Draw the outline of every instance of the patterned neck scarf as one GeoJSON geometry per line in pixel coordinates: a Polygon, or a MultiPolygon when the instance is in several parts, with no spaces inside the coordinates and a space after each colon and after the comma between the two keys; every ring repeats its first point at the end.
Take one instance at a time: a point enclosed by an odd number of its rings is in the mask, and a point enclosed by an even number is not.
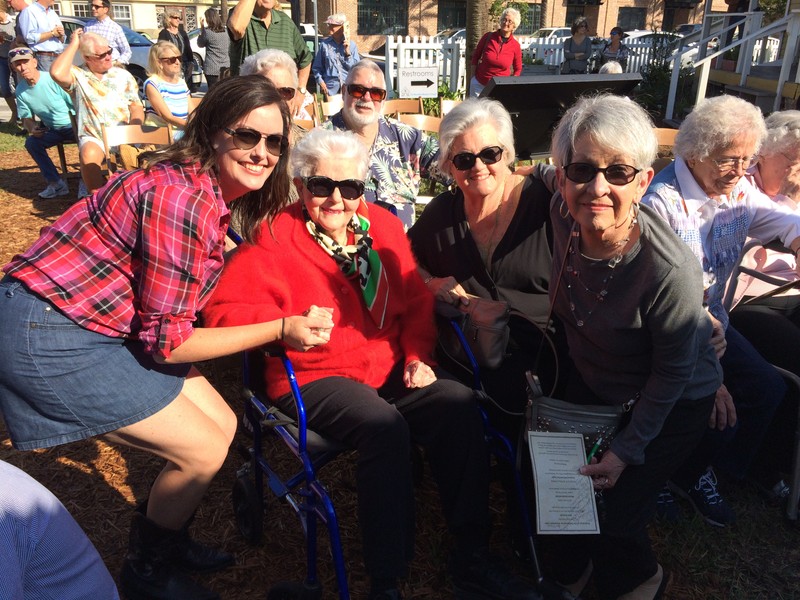
{"type": "Polygon", "coordinates": [[[370,225],[368,207],[363,196],[347,228],[353,234],[355,243],[343,246],[334,240],[312,220],[304,204],[302,206],[307,229],[312,237],[336,262],[342,272],[349,278],[358,277],[359,283],[366,306],[378,328],[382,328],[385,320],[389,289],[388,280],[378,252],[372,248],[372,239],[369,233],[370,225]]]}

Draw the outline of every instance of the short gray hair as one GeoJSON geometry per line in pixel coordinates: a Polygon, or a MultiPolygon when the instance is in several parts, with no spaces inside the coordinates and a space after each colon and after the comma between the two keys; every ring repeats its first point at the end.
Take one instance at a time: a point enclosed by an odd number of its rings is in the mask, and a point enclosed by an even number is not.
{"type": "Polygon", "coordinates": [[[385,87],[385,76],[383,71],[374,61],[367,59],[362,59],[351,68],[345,81],[345,85],[350,85],[358,72],[362,70],[369,70],[380,74],[380,75],[385,87]]]}
{"type": "Polygon", "coordinates": [[[104,45],[110,49],[110,45],[106,38],[99,34],[91,32],[86,32],[81,35],[79,47],[80,53],[83,58],[90,54],[96,54],[97,46],[104,45]]]}
{"type": "MultiPolygon", "coordinates": [[[[506,152],[506,161],[509,165],[513,163],[516,155],[514,146],[513,127],[509,113],[500,102],[486,98],[470,98],[456,105],[442,120],[439,131],[439,145],[441,157],[448,158],[452,145],[456,138],[464,134],[468,129],[488,123],[495,128],[499,142],[506,152]]],[[[449,174],[453,164],[449,161],[440,161],[440,167],[449,174]]]]}
{"type": "Polygon", "coordinates": [[[562,167],[570,163],[575,152],[575,144],[584,135],[590,136],[594,142],[608,151],[630,158],[635,168],[642,169],[649,168],[657,156],[658,146],[651,118],[641,106],[624,97],[608,94],[580,98],[562,117],[553,134],[551,152],[557,166],[562,167]]]}
{"type": "Polygon", "coordinates": [[[755,136],[756,142],[755,153],[759,150],[766,135],[766,127],[760,108],[740,98],[728,95],[723,95],[705,99],[698,103],[682,123],[677,134],[673,150],[674,154],[686,160],[705,160],[717,151],[731,146],[741,139],[755,136]]]}
{"type": "Polygon", "coordinates": [[[762,149],[762,155],[768,156],[792,150],[796,152],[800,150],[800,111],[796,110],[787,110],[772,113],[765,121],[767,133],[762,149]]]}
{"type": "Polygon", "coordinates": [[[285,51],[270,48],[261,50],[256,53],[245,58],[239,69],[239,75],[259,75],[267,77],[270,70],[277,68],[282,68],[288,71],[293,79],[294,87],[298,87],[298,70],[295,62],[285,51]]]}
{"type": "Polygon", "coordinates": [[[501,15],[500,20],[501,22],[507,17],[511,19],[514,23],[515,30],[520,25],[521,19],[521,14],[517,9],[509,7],[504,10],[501,15]]]}
{"type": "Polygon", "coordinates": [[[334,157],[347,159],[356,166],[360,179],[366,178],[370,163],[369,151],[356,134],[346,131],[315,128],[305,135],[292,150],[290,161],[290,172],[293,177],[307,177],[312,175],[319,164],[329,157],[334,157]]]}

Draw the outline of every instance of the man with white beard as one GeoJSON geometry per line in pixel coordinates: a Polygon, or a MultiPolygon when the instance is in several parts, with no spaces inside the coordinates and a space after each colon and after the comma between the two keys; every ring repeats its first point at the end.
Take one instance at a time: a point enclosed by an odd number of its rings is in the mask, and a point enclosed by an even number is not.
{"type": "Polygon", "coordinates": [[[364,59],[350,69],[343,90],[344,105],[342,110],[323,124],[323,128],[351,131],[358,135],[366,147],[371,149],[370,171],[366,180],[365,197],[367,201],[392,206],[407,227],[413,223],[414,203],[419,191],[421,177],[431,178],[446,184],[448,180],[438,167],[439,151],[438,140],[413,127],[383,116],[382,111],[386,95],[386,86],[383,72],[374,62],[364,59]]]}

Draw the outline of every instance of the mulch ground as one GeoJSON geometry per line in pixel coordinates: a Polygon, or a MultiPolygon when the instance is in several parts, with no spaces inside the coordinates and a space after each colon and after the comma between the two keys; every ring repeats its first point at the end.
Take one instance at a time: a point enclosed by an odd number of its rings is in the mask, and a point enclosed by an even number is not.
{"type": "MultiPolygon", "coordinates": [[[[666,600],[712,598],[800,598],[800,579],[797,572],[798,550],[796,534],[779,525],[778,509],[766,507],[754,495],[739,490],[736,509],[742,518],[738,528],[718,532],[696,521],[652,528],[656,550],[674,576],[666,600]]],[[[116,447],[94,439],[42,451],[20,452],[14,450],[0,421],[0,458],[25,470],[59,497],[89,536],[114,576],[118,573],[125,554],[130,516],[136,504],[146,498],[151,483],[161,469],[161,462],[144,453],[116,447]]],[[[262,545],[251,546],[237,532],[230,494],[240,468],[245,462],[238,449],[249,447],[250,435],[240,432],[220,473],[216,477],[198,511],[193,530],[200,542],[218,545],[237,554],[237,565],[221,573],[199,579],[206,585],[219,592],[224,600],[263,600],[267,589],[277,581],[301,581],[306,573],[305,542],[299,522],[287,505],[271,496],[267,498],[262,545]]],[[[26,152],[0,153],[0,265],[5,264],[14,254],[27,248],[38,236],[40,228],[55,220],[76,198],[42,200],[35,195],[44,188],[44,181],[26,152]]],[[[452,592],[446,570],[449,541],[442,521],[436,490],[427,471],[416,488],[418,524],[415,559],[403,587],[404,598],[429,599],[452,598],[452,592]]],[[[367,583],[362,564],[357,515],[353,456],[344,455],[326,467],[320,476],[331,494],[338,513],[352,598],[366,598],[367,583]]],[[[199,366],[239,415],[242,411],[240,375],[236,360],[223,359],[199,366]]],[[[491,500],[495,527],[491,547],[517,573],[530,576],[532,567],[516,561],[509,550],[503,516],[504,496],[494,483],[491,500]]],[[[335,580],[330,564],[327,536],[323,529],[319,537],[319,577],[327,598],[337,598],[335,580]]],[[[295,471],[297,466],[282,447],[270,442],[265,453],[281,472],[295,471]]],[[[70,189],[77,194],[77,147],[67,146],[67,156],[71,166],[70,189]]],[[[595,599],[591,589],[582,598],[595,599]]]]}

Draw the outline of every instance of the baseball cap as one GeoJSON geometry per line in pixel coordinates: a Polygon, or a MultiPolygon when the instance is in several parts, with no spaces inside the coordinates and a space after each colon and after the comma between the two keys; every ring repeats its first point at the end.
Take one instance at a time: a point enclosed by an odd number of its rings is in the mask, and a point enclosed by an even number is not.
{"type": "Polygon", "coordinates": [[[17,61],[26,60],[34,58],[34,53],[32,49],[27,47],[20,47],[12,49],[8,53],[8,60],[10,64],[17,61]]]}

